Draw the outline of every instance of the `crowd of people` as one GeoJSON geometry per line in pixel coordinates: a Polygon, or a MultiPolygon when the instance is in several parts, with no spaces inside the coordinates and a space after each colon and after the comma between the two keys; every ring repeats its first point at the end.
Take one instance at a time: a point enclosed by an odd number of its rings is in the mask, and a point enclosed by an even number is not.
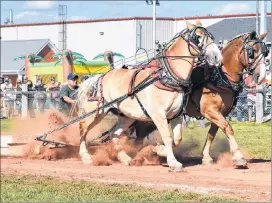
{"type": "MultiPolygon", "coordinates": [[[[15,108],[17,111],[19,116],[21,116],[22,110],[22,95],[27,96],[28,113],[31,118],[36,118],[35,109],[39,110],[40,113],[44,113],[46,106],[48,106],[65,114],[68,115],[72,105],[75,101],[76,96],[75,91],[79,87],[78,80],[79,76],[74,73],[70,73],[67,78],[67,81],[62,84],[58,82],[54,76],[50,77],[50,81],[48,84],[44,84],[42,77],[37,77],[35,84],[25,76],[22,77],[22,80],[18,79],[15,86],[13,88],[11,79],[7,78],[1,78],[1,118],[6,118],[11,119],[15,114],[15,108]],[[25,92],[22,91],[22,85],[27,83],[27,91],[25,92]]],[[[89,75],[83,75],[80,80],[83,81],[87,79],[89,75]]]]}
{"type": "MultiPolygon", "coordinates": [[[[28,113],[31,118],[35,118],[35,108],[41,113],[45,112],[45,108],[49,105],[49,108],[53,108],[61,112],[66,115],[68,115],[75,100],[76,95],[75,92],[79,86],[78,82],[79,76],[74,73],[70,73],[67,78],[67,80],[62,84],[56,80],[56,79],[53,75],[50,79],[50,81],[48,84],[44,84],[42,78],[38,77],[35,84],[25,76],[22,77],[22,80],[18,79],[15,87],[13,87],[11,79],[7,78],[1,78],[1,118],[11,118],[14,114],[14,110],[16,109],[19,116],[21,116],[22,110],[22,94],[26,94],[28,101],[27,103],[28,107],[28,113]],[[22,84],[27,84],[27,93],[22,93],[22,84]],[[18,93],[12,93],[16,91],[18,93]]],[[[252,80],[245,79],[245,86],[238,96],[237,104],[235,110],[236,116],[232,111],[228,116],[229,120],[232,120],[233,117],[237,117],[237,121],[250,121],[253,115],[255,104],[256,96],[256,92],[252,91],[248,91],[249,89],[254,90],[256,87],[256,83],[252,80]]],[[[87,79],[89,77],[86,75],[81,76],[81,82],[87,79]]],[[[204,121],[200,121],[200,126],[205,127],[204,121]]],[[[184,122],[184,127],[188,126],[188,122],[184,122]]]]}

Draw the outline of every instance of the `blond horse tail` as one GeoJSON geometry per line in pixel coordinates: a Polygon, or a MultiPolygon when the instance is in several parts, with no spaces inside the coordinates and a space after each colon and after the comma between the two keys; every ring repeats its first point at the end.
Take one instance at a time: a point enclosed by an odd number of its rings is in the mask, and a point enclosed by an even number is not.
{"type": "Polygon", "coordinates": [[[79,87],[76,91],[75,94],[77,95],[76,97],[76,101],[73,105],[71,111],[71,115],[77,109],[79,110],[79,114],[82,114],[82,112],[81,110],[84,103],[88,101],[89,97],[93,95],[94,94],[96,89],[97,83],[99,79],[103,74],[98,74],[89,78],[82,83],[81,83],[79,87]]]}

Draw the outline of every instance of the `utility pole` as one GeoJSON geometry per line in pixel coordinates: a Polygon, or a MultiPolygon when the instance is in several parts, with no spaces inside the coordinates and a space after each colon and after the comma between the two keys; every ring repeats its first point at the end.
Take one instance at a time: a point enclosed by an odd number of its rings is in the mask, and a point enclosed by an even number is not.
{"type": "Polygon", "coordinates": [[[256,0],[256,31],[258,34],[259,35],[260,34],[259,19],[259,0],[256,0]]]}
{"type": "MultiPolygon", "coordinates": [[[[256,97],[256,121],[257,123],[261,123],[263,118],[264,112],[264,97],[261,93],[257,92],[256,97]]],[[[260,33],[258,34],[262,34],[266,32],[267,30],[267,2],[264,0],[262,1],[260,1],[261,6],[260,7],[260,12],[261,16],[260,21],[260,33]]],[[[263,91],[263,86],[261,82],[265,77],[266,73],[265,59],[263,57],[262,62],[260,65],[260,74],[258,82],[259,84],[256,89],[261,91],[262,89],[263,91]]],[[[264,44],[266,42],[266,38],[264,38],[263,40],[264,44]]]]}
{"type": "Polygon", "coordinates": [[[58,18],[60,22],[59,27],[58,46],[59,50],[61,51],[66,50],[67,46],[67,26],[66,22],[67,18],[67,5],[59,5],[58,14],[58,18]]]}
{"type": "Polygon", "coordinates": [[[156,6],[159,6],[160,5],[159,0],[145,0],[148,5],[153,5],[153,23],[152,27],[153,37],[153,42],[154,58],[156,55],[156,42],[155,44],[156,40],[156,6]]]}

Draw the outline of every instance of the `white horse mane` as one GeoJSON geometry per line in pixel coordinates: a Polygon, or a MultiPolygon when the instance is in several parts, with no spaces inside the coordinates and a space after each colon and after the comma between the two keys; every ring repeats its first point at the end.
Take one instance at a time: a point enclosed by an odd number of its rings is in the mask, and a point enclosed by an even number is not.
{"type": "Polygon", "coordinates": [[[77,105],[78,106],[80,110],[82,105],[86,102],[87,102],[89,98],[93,93],[95,89],[96,84],[100,76],[104,74],[98,74],[91,77],[90,77],[82,83],[81,83],[79,87],[76,91],[75,94],[77,94],[76,98],[76,102],[73,105],[71,111],[72,113],[75,109],[77,105]]]}

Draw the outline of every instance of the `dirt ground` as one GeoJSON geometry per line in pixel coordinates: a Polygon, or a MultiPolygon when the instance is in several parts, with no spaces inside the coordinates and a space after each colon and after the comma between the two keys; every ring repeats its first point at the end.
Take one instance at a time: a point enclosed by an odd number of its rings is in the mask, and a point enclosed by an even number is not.
{"type": "MultiPolygon", "coordinates": [[[[30,174],[38,176],[50,176],[61,179],[84,180],[107,183],[131,184],[160,189],[179,189],[188,192],[194,192],[220,196],[226,196],[240,199],[242,201],[266,202],[271,201],[271,162],[266,162],[262,160],[257,160],[249,159],[248,169],[235,169],[232,164],[231,156],[227,154],[223,154],[213,166],[201,166],[201,158],[196,157],[192,158],[182,157],[178,159],[183,163],[185,171],[178,173],[170,172],[168,167],[164,165],[164,161],[152,154],[152,147],[147,147],[139,153],[137,147],[131,145],[125,140],[124,142],[125,150],[136,160],[133,166],[124,166],[116,161],[116,154],[110,144],[104,147],[94,148],[89,148],[89,152],[94,155],[94,165],[87,165],[82,163],[78,156],[78,147],[74,147],[63,149],[53,149],[41,148],[39,155],[34,155],[35,147],[37,143],[30,143],[25,150],[25,156],[20,158],[10,157],[1,157],[1,173],[6,174],[30,174]]],[[[56,135],[59,140],[74,144],[78,146],[78,125],[74,125],[56,135]],[[70,135],[68,139],[65,135],[70,135]]],[[[23,141],[19,134],[30,133],[28,126],[34,126],[32,121],[20,122],[22,126],[17,126],[17,133],[18,135],[17,142],[23,141]]],[[[49,130],[44,119],[35,121],[35,128],[31,127],[31,132],[35,134],[49,130]]],[[[50,115],[50,129],[55,126],[65,122],[56,115],[50,115]]],[[[102,132],[110,126],[105,126],[105,129],[96,130],[102,132]]]]}
{"type": "Polygon", "coordinates": [[[94,166],[86,165],[77,159],[68,159],[51,161],[25,158],[21,158],[1,157],[1,173],[8,174],[30,174],[40,176],[49,176],[62,179],[81,180],[86,180],[107,183],[132,184],[148,187],[163,189],[172,188],[186,191],[232,197],[236,197],[243,201],[247,201],[262,202],[271,200],[271,163],[248,163],[249,169],[235,169],[232,167],[228,167],[217,164],[209,167],[198,165],[199,160],[184,161],[185,171],[180,173],[169,172],[168,168],[161,165],[145,166],[124,166],[116,162],[110,166],[94,166]]]}

